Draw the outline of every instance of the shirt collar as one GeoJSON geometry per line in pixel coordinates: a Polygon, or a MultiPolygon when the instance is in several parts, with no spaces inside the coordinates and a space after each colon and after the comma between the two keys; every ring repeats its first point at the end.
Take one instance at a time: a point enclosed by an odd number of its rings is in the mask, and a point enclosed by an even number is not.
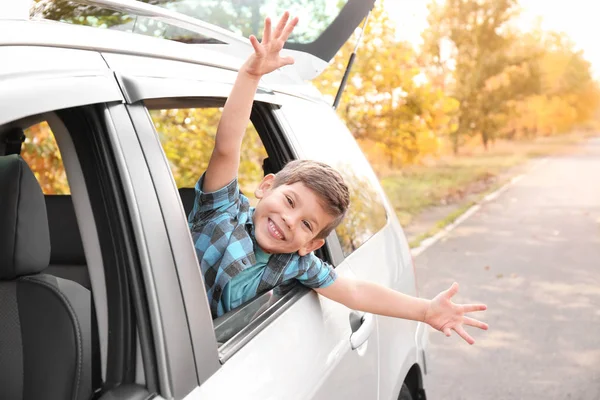
{"type": "Polygon", "coordinates": [[[245,227],[252,240],[254,249],[260,248],[259,247],[255,237],[255,227],[253,221],[253,217],[255,209],[254,207],[250,207],[249,212],[248,211],[249,216],[247,222],[245,223],[245,227]]]}

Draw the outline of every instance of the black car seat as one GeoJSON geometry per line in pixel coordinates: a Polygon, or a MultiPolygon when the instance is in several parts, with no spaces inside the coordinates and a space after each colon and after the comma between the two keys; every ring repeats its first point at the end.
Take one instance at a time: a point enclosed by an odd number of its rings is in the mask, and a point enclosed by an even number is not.
{"type": "Polygon", "coordinates": [[[29,167],[19,155],[0,156],[0,400],[67,399],[77,400],[91,398],[91,292],[75,282],[42,273],[49,263],[50,253],[50,242],[45,202],[41,189],[29,167]]]}

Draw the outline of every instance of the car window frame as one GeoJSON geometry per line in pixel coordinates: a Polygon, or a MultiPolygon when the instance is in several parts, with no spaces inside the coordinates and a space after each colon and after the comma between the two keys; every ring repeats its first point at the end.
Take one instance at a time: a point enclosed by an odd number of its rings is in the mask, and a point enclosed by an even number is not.
{"type": "MultiPolygon", "coordinates": [[[[216,336],[218,329],[224,328],[227,321],[248,311],[250,307],[257,308],[268,300],[270,291],[252,299],[237,309],[225,315],[223,319],[212,320],[214,335],[208,335],[190,323],[191,338],[210,336],[210,340],[217,351],[219,363],[224,364],[240,349],[281,314],[306,294],[311,292],[311,289],[297,285],[280,297],[264,311],[220,346],[216,336]]],[[[269,157],[275,157],[274,163],[279,167],[286,162],[297,158],[297,153],[275,120],[273,111],[279,107],[278,102],[273,103],[256,100],[251,113],[251,119],[264,145],[269,157]]],[[[167,193],[158,193],[159,197],[164,196],[169,197],[178,196],[177,188],[168,162],[148,111],[142,101],[127,105],[138,134],[144,131],[144,138],[140,138],[141,146],[151,152],[160,150],[162,158],[160,170],[153,164],[150,169],[155,169],[154,174],[163,174],[167,172],[171,183],[167,193]]],[[[221,87],[213,82],[204,87],[198,86],[197,89],[201,89],[202,97],[197,92],[195,97],[188,96],[169,98],[151,98],[146,101],[154,108],[164,105],[178,105],[178,108],[186,108],[218,102],[223,104],[226,99],[222,94],[230,92],[227,83],[221,87]]],[[[186,245],[173,252],[175,257],[184,253],[188,253],[186,260],[181,260],[183,268],[193,267],[199,271],[197,259],[187,224],[187,219],[179,198],[177,205],[179,222],[166,218],[168,231],[173,231],[181,240],[171,242],[179,246],[186,245]],[[181,231],[184,226],[188,238],[183,240],[181,231]],[[194,262],[190,263],[191,252],[192,250],[194,262]]],[[[181,289],[185,297],[197,299],[200,293],[203,299],[185,301],[188,318],[194,318],[198,307],[202,305],[202,316],[209,309],[202,277],[201,285],[197,282],[192,285],[186,282],[181,289]]],[[[337,238],[334,233],[327,240],[323,250],[325,258],[335,267],[340,261],[341,247],[338,252],[336,245],[337,238]]],[[[201,384],[208,376],[199,374],[199,380],[201,384]]],[[[167,88],[171,79],[163,79],[163,83],[167,88]]],[[[196,355],[197,364],[205,361],[196,355]]],[[[181,265],[177,261],[177,269],[181,265]]],[[[172,92],[168,88],[167,93],[172,92]]]]}
{"type": "Polygon", "coordinates": [[[0,58],[11,60],[11,68],[0,72],[3,95],[0,99],[0,125],[26,117],[56,110],[113,101],[123,101],[123,96],[115,82],[114,77],[99,53],[94,51],[22,45],[23,46],[0,46],[0,58]],[[32,63],[32,60],[39,60],[40,56],[45,56],[44,65],[37,66],[41,63],[32,63]],[[41,96],[40,93],[61,93],[50,97],[41,96]],[[87,90],[80,90],[83,86],[87,90]]]}

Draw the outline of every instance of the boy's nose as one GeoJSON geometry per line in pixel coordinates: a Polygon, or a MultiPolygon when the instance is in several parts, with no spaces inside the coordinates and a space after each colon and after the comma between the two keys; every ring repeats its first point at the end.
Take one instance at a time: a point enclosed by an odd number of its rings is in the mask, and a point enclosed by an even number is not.
{"type": "Polygon", "coordinates": [[[287,226],[289,230],[294,230],[292,229],[296,226],[297,220],[296,222],[297,218],[294,215],[290,214],[285,214],[287,215],[283,215],[282,218],[284,222],[287,226]]]}

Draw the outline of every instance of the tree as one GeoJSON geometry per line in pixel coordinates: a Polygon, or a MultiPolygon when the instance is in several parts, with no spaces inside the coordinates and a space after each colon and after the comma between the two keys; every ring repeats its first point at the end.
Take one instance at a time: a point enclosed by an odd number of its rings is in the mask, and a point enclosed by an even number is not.
{"type": "Polygon", "coordinates": [[[31,169],[45,194],[69,194],[70,191],[62,160],[62,158],[53,134],[48,124],[44,121],[27,128],[24,132],[26,139],[21,148],[21,155],[31,169]]]}
{"type": "Polygon", "coordinates": [[[507,115],[511,101],[525,96],[537,90],[535,54],[527,54],[519,50],[518,34],[510,29],[510,22],[517,14],[517,0],[448,0],[443,3],[430,2],[429,28],[423,35],[425,42],[424,49],[434,61],[434,71],[445,73],[451,71],[451,79],[443,78],[444,86],[449,88],[449,92],[459,101],[458,128],[452,135],[454,153],[458,152],[462,136],[477,134],[481,135],[483,145],[486,146],[500,128],[507,123],[507,115]]]}
{"type": "MultiPolygon", "coordinates": [[[[439,134],[452,128],[452,110],[456,108],[456,102],[425,80],[421,72],[422,66],[417,54],[410,44],[396,40],[395,24],[388,18],[383,7],[383,2],[378,2],[372,12],[367,26],[347,85],[338,108],[338,112],[355,137],[364,148],[378,148],[392,168],[404,163],[414,162],[424,155],[437,152],[439,147],[439,134]]],[[[331,64],[313,84],[332,101],[339,87],[349,57],[356,43],[356,37],[349,40],[337,54],[331,64]]],[[[376,165],[378,160],[374,154],[371,159],[376,165]]]]}
{"type": "Polygon", "coordinates": [[[541,56],[538,64],[540,76],[540,92],[516,102],[512,105],[513,111],[513,120],[510,125],[509,131],[522,136],[530,136],[539,134],[547,135],[570,131],[576,126],[585,124],[593,119],[600,103],[600,93],[597,82],[593,79],[590,63],[585,59],[582,52],[575,49],[574,44],[563,34],[538,30],[530,34],[539,49],[541,56]]]}

